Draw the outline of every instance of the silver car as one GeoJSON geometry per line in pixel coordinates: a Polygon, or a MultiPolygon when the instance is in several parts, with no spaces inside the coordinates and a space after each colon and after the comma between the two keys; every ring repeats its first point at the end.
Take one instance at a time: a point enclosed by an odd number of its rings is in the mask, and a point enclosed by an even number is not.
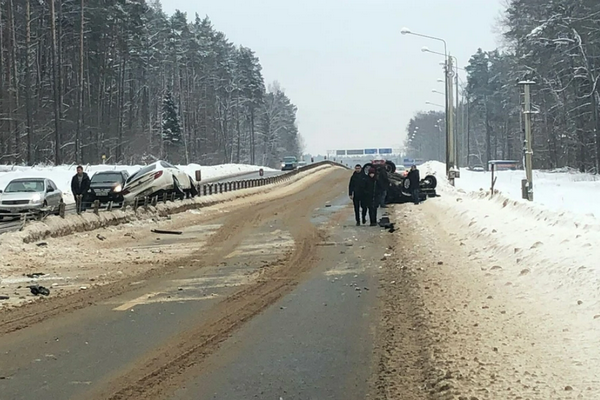
{"type": "Polygon", "coordinates": [[[0,219],[3,215],[12,214],[12,215],[34,211],[41,211],[46,209],[58,213],[60,203],[63,201],[63,195],[52,180],[43,178],[22,178],[13,180],[7,185],[4,191],[0,191],[0,219]]]}

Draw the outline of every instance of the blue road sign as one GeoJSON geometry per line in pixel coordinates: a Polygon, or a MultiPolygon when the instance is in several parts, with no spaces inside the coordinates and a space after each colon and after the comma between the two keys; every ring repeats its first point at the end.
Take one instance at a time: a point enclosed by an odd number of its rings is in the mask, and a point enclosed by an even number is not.
{"type": "Polygon", "coordinates": [[[379,150],[379,154],[392,154],[393,152],[392,148],[380,148],[379,150]]]}
{"type": "Polygon", "coordinates": [[[346,150],[336,150],[336,154],[337,156],[341,156],[346,155],[346,150]]]}
{"type": "Polygon", "coordinates": [[[364,154],[371,155],[373,154],[377,154],[377,149],[365,149],[364,152],[364,154]]]}

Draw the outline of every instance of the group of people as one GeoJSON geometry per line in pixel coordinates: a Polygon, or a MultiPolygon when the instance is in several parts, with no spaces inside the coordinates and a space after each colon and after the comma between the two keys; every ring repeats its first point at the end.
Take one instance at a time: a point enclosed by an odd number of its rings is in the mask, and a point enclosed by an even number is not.
{"type": "MultiPolygon", "coordinates": [[[[378,207],[387,208],[386,201],[388,189],[391,185],[386,171],[382,168],[378,170],[371,166],[365,175],[361,164],[357,164],[349,183],[349,196],[353,202],[357,227],[368,222],[366,218],[368,212],[369,218],[370,226],[377,226],[377,211],[378,207]]],[[[418,170],[414,164],[405,179],[409,179],[412,197],[415,204],[419,204],[419,183],[420,179],[418,170]]]]}

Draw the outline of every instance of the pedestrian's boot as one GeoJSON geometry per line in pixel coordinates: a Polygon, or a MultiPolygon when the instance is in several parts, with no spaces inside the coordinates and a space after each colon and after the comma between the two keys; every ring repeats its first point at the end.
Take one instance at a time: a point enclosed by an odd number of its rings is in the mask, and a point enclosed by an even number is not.
{"type": "Polygon", "coordinates": [[[360,221],[356,221],[356,226],[360,226],[361,225],[360,221]]]}

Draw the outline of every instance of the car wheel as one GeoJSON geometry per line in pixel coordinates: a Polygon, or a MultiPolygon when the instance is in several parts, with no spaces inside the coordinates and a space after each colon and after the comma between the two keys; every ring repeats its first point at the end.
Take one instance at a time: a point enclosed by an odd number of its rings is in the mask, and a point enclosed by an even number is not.
{"type": "Polygon", "coordinates": [[[361,170],[366,174],[364,175],[368,175],[368,172],[371,167],[373,167],[373,164],[371,163],[367,163],[363,165],[363,169],[361,170]]]}
{"type": "Polygon", "coordinates": [[[385,163],[385,169],[386,169],[388,173],[395,173],[396,171],[396,166],[394,162],[387,160],[385,163]]]}
{"type": "Polygon", "coordinates": [[[435,176],[431,175],[426,175],[423,181],[424,182],[425,182],[427,188],[435,189],[437,186],[437,180],[435,176]]]}

